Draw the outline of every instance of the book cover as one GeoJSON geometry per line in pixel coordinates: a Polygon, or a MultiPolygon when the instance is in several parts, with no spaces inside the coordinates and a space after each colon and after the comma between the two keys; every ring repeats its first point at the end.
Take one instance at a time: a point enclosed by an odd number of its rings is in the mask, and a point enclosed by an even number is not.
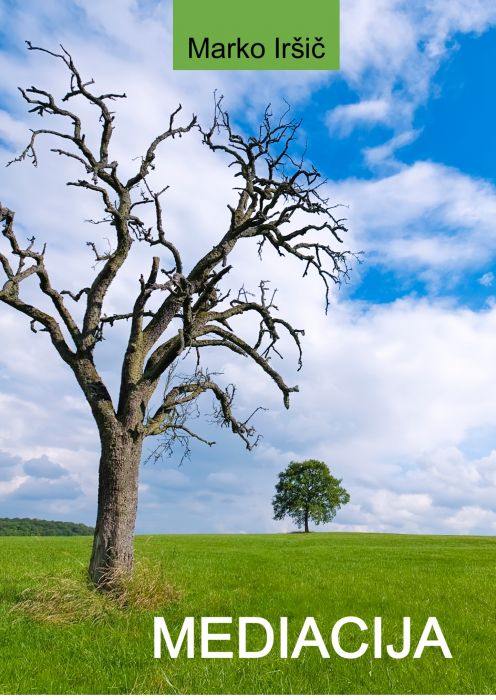
{"type": "Polygon", "coordinates": [[[489,695],[496,691],[496,486],[495,123],[496,5],[490,0],[307,0],[251,0],[70,0],[0,2],[0,692],[7,695],[489,695]]]}

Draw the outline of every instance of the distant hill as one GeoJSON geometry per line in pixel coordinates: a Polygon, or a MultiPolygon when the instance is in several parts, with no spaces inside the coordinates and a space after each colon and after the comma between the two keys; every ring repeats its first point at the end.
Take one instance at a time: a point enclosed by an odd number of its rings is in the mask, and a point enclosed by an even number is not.
{"type": "Polygon", "coordinates": [[[59,521],[50,521],[37,519],[23,518],[0,518],[0,536],[17,536],[21,535],[54,536],[93,535],[95,529],[84,524],[59,521]]]}

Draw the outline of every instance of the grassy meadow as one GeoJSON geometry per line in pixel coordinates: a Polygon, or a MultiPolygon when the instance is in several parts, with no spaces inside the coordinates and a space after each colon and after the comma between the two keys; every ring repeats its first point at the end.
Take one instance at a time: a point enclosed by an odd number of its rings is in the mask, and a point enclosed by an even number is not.
{"type": "MultiPolygon", "coordinates": [[[[215,693],[304,694],[496,693],[496,538],[315,533],[308,535],[241,535],[141,536],[136,539],[137,560],[156,573],[158,566],[171,592],[166,602],[154,603],[150,592],[151,608],[105,606],[98,594],[85,589],[84,572],[91,546],[90,537],[0,537],[0,692],[4,694],[112,694],[210,694],[215,693]],[[153,659],[153,615],[164,616],[174,639],[186,616],[259,616],[271,621],[277,636],[273,651],[262,659],[218,659],[186,658],[185,648],[177,659],[153,659]],[[384,644],[401,645],[402,617],[412,617],[412,651],[408,659],[374,658],[371,650],[356,660],[339,658],[328,640],[333,623],[349,614],[360,617],[372,628],[374,616],[383,618],[384,644]],[[299,659],[280,659],[277,647],[278,622],[281,615],[289,618],[290,653],[305,617],[315,616],[332,658],[323,660],[317,648],[303,649],[299,659]],[[438,648],[426,649],[421,659],[413,660],[413,651],[429,615],[437,617],[454,658],[445,660],[438,648]],[[34,608],[24,602],[45,587],[54,598],[34,608]]],[[[371,632],[343,633],[343,647],[357,648],[362,640],[373,644],[371,632]]],[[[236,650],[237,636],[230,642],[218,642],[218,649],[236,650]]],[[[138,586],[146,598],[146,586],[138,586]]]]}

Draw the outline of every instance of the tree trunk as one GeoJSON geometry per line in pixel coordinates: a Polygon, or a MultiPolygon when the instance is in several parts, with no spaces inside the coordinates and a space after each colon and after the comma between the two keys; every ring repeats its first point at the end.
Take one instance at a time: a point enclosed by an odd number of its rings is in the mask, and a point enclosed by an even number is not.
{"type": "Polygon", "coordinates": [[[105,589],[111,589],[120,574],[130,573],[133,565],[133,539],[137,512],[139,468],[143,441],[141,437],[134,438],[114,425],[101,433],[101,454],[99,472],[98,511],[89,574],[92,581],[97,585],[105,589]]]}
{"type": "Polygon", "coordinates": [[[308,523],[309,519],[309,515],[307,510],[305,513],[305,519],[304,523],[305,527],[304,533],[309,533],[309,525],[308,523]]]}

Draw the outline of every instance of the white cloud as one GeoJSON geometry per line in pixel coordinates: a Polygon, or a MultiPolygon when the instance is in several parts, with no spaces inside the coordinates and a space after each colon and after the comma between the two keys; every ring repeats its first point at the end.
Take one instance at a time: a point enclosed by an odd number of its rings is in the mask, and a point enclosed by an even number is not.
{"type": "Polygon", "coordinates": [[[382,123],[387,123],[391,107],[387,100],[383,99],[374,99],[336,107],[327,114],[326,122],[332,133],[336,132],[342,135],[347,135],[356,126],[364,125],[382,123]]]}
{"type": "Polygon", "coordinates": [[[13,118],[9,113],[3,110],[0,110],[0,139],[8,142],[10,146],[16,149],[23,147],[26,139],[26,131],[24,122],[13,118]]]}
{"type": "Polygon", "coordinates": [[[387,142],[378,146],[363,149],[363,156],[368,165],[376,169],[386,168],[391,171],[401,169],[402,166],[395,156],[397,150],[413,142],[420,134],[421,130],[416,130],[410,129],[406,131],[402,131],[397,134],[387,142]]]}
{"type": "Polygon", "coordinates": [[[489,287],[493,285],[495,278],[493,273],[491,272],[487,272],[478,280],[481,285],[485,287],[489,287]]]}
{"type": "MultiPolygon", "coordinates": [[[[496,370],[493,359],[496,351],[496,308],[477,313],[440,302],[405,300],[392,304],[368,307],[348,302],[335,303],[327,320],[317,302],[320,291],[316,284],[304,289],[293,282],[293,293],[284,294],[281,310],[290,307],[293,322],[306,326],[304,367],[297,379],[301,392],[293,397],[289,413],[281,407],[277,392],[258,370],[242,363],[225,365],[226,379],[235,379],[244,408],[262,404],[272,408],[258,420],[258,426],[265,438],[253,455],[257,468],[249,467],[236,454],[227,461],[232,489],[237,476],[243,487],[234,500],[223,504],[223,520],[231,531],[292,526],[271,524],[270,502],[277,474],[290,460],[314,457],[326,461],[352,495],[351,504],[342,510],[332,528],[353,530],[415,532],[462,532],[455,524],[457,516],[466,507],[480,507],[493,513],[496,500],[496,464],[494,446],[496,431],[496,400],[491,388],[496,382],[496,370]],[[488,436],[475,440],[482,457],[471,458],[467,441],[484,427],[488,436]],[[258,521],[252,520],[253,503],[260,498],[258,521]]],[[[202,514],[203,522],[218,522],[218,509],[208,505],[223,493],[217,484],[217,496],[193,495],[187,506],[202,514]]],[[[489,519],[468,523],[465,532],[492,533],[489,519]]],[[[285,363],[285,376],[292,381],[291,362],[285,363]]]]}
{"type": "Polygon", "coordinates": [[[0,459],[4,462],[7,454],[7,461],[15,465],[9,469],[0,471],[0,501],[3,513],[17,515],[21,513],[32,516],[60,512],[69,512],[71,508],[75,512],[85,508],[85,494],[77,470],[72,474],[58,463],[44,455],[38,458],[28,459],[23,461],[11,455],[4,452],[0,454],[0,459]]]}
{"type": "MultiPolygon", "coordinates": [[[[496,499],[496,466],[491,439],[480,444],[488,456],[474,460],[464,455],[463,446],[471,432],[482,426],[496,428],[496,401],[491,390],[496,381],[496,371],[492,358],[495,351],[496,310],[477,313],[440,304],[405,300],[394,304],[361,309],[357,304],[340,304],[334,307],[326,325],[318,321],[317,314],[301,303],[299,312],[306,315],[305,363],[300,380],[301,393],[293,398],[293,410],[270,415],[264,428],[271,449],[260,452],[260,461],[284,467],[290,456],[277,452],[276,445],[284,445],[300,458],[316,457],[327,462],[351,493],[353,509],[347,506],[337,518],[338,523],[375,530],[458,532],[452,525],[457,514],[463,507],[480,505],[493,512],[496,499]]],[[[253,402],[262,398],[258,389],[251,397],[253,402]]],[[[488,533],[492,530],[482,526],[489,521],[481,521],[481,531],[488,533]]],[[[248,384],[242,393],[251,392],[248,384]]]]}
{"type": "MultiPolygon", "coordinates": [[[[433,78],[442,62],[457,49],[456,39],[462,34],[479,34],[496,25],[496,8],[492,0],[432,0],[420,2],[405,0],[342,0],[342,75],[359,96],[360,104],[377,105],[388,104],[388,123],[396,134],[411,130],[414,112],[430,95],[433,78]]],[[[353,119],[353,111],[349,111],[345,132],[363,122],[353,119]]],[[[376,109],[376,123],[383,123],[386,116],[382,109],[376,109]]],[[[379,149],[374,155],[376,164],[381,153],[379,149]]],[[[368,111],[370,120],[374,117],[373,109],[368,111]]],[[[390,140],[389,147],[396,143],[390,140]]]]}
{"type": "Polygon", "coordinates": [[[361,249],[375,262],[401,269],[429,270],[437,274],[473,269],[493,258],[496,233],[493,223],[496,217],[496,191],[493,185],[486,181],[474,179],[446,166],[428,162],[418,162],[393,175],[374,180],[350,180],[332,184],[329,190],[333,201],[346,202],[349,208],[346,214],[354,239],[351,246],[356,250],[361,249]]]}
{"type": "Polygon", "coordinates": [[[487,510],[476,506],[464,507],[447,521],[452,528],[460,533],[464,533],[468,531],[481,530],[481,531],[492,532],[496,531],[496,513],[491,510],[487,510]]]}
{"type": "Polygon", "coordinates": [[[1,479],[0,484],[0,496],[5,496],[14,493],[27,479],[27,477],[18,476],[14,476],[13,478],[6,480],[1,479]]]}

